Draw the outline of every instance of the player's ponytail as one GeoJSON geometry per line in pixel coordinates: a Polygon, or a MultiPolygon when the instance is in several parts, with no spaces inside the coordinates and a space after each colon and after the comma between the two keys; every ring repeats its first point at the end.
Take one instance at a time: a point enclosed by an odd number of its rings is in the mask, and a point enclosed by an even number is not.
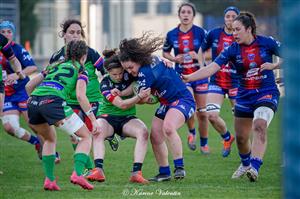
{"type": "Polygon", "coordinates": [[[116,68],[121,68],[122,66],[119,60],[117,52],[119,50],[116,48],[114,49],[107,49],[102,52],[102,53],[104,57],[104,67],[107,71],[111,71],[109,70],[116,68]]]}
{"type": "MultiPolygon", "coordinates": [[[[87,54],[88,48],[88,47],[85,42],[85,41],[80,40],[78,41],[72,41],[67,44],[65,59],[68,60],[72,60],[72,62],[76,62],[74,61],[80,62],[80,60],[83,56],[87,54]]],[[[74,65],[75,67],[77,66],[75,65],[74,65]]]]}

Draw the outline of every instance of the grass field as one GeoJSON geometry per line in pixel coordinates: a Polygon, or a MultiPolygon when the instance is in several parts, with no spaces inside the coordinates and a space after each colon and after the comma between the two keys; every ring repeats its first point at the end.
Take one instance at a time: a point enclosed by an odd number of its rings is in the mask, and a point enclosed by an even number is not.
{"type": "MultiPolygon", "coordinates": [[[[66,134],[58,132],[58,139],[57,150],[61,153],[62,161],[55,169],[55,173],[58,178],[58,183],[62,189],[60,192],[47,192],[42,189],[44,177],[41,161],[38,160],[33,147],[6,134],[1,126],[0,141],[0,170],[4,172],[0,177],[0,199],[15,198],[53,198],[57,199],[62,198],[110,198],[211,198],[215,199],[220,198],[248,198],[271,198],[269,199],[281,198],[282,193],[281,184],[281,152],[279,126],[280,117],[278,113],[273,120],[269,129],[268,136],[268,147],[258,181],[255,183],[250,183],[246,178],[239,180],[231,180],[231,176],[239,164],[239,159],[235,143],[231,155],[227,158],[222,158],[221,153],[221,140],[219,135],[210,127],[209,143],[212,153],[207,156],[202,156],[198,150],[193,152],[188,149],[186,142],[186,125],[179,131],[183,141],[185,165],[187,176],[184,180],[159,183],[153,183],[145,186],[128,183],[133,157],[134,140],[128,139],[121,142],[119,150],[116,152],[111,151],[108,145],[104,166],[107,181],[103,183],[93,183],[96,188],[92,191],[88,191],[82,190],[79,186],[75,186],[69,182],[73,164],[73,149],[66,134]]],[[[157,174],[157,167],[149,141],[147,153],[143,168],[143,173],[146,178],[151,177],[157,174]]],[[[155,106],[138,106],[138,115],[146,123],[149,129],[155,106]]],[[[231,111],[227,100],[221,114],[227,122],[229,128],[233,133],[233,125],[231,111]]],[[[173,170],[173,160],[170,158],[171,166],[173,170]]]]}

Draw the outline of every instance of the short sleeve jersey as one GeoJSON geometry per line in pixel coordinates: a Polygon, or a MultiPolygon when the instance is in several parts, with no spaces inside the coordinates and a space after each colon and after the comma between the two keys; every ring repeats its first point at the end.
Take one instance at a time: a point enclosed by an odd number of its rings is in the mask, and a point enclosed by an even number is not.
{"type": "Polygon", "coordinates": [[[87,73],[81,65],[77,62],[68,61],[63,63],[62,63],[49,69],[49,73],[47,74],[45,78],[42,82],[32,93],[32,95],[37,96],[45,96],[52,95],[57,96],[65,100],[69,98],[70,94],[75,92],[76,88],[77,79],[82,78],[87,79],[87,73]]]}
{"type": "Polygon", "coordinates": [[[206,31],[202,28],[195,25],[194,24],[190,30],[186,32],[182,32],[179,28],[179,26],[168,32],[164,43],[163,50],[165,52],[171,52],[172,48],[174,51],[174,55],[183,54],[184,56],[184,63],[180,64],[176,63],[175,66],[175,70],[180,74],[190,74],[194,72],[199,69],[199,67],[198,60],[192,58],[189,54],[189,52],[194,51],[197,53],[205,37],[206,33],[206,31]]]}
{"type": "Polygon", "coordinates": [[[272,55],[280,56],[281,44],[277,41],[270,37],[260,36],[256,36],[255,40],[249,45],[240,45],[235,42],[228,48],[223,51],[214,61],[220,66],[227,63],[228,61],[232,61],[234,66],[236,69],[238,74],[241,75],[240,86],[239,88],[244,89],[272,88],[277,88],[275,81],[274,74],[272,70],[265,70],[261,72],[260,69],[262,64],[267,62],[272,63],[272,55]]]}
{"type": "MultiPolygon", "coordinates": [[[[215,59],[222,51],[230,46],[234,41],[233,35],[231,34],[227,34],[224,30],[224,28],[217,28],[208,32],[208,33],[201,46],[203,52],[211,48],[212,52],[212,60],[216,60],[215,59]]],[[[234,88],[238,87],[238,77],[237,72],[233,66],[232,67],[232,62],[228,62],[228,63],[221,66],[221,70],[216,73],[210,77],[210,82],[219,86],[226,89],[234,88]]]]}
{"type": "MultiPolygon", "coordinates": [[[[33,59],[27,50],[22,46],[14,42],[11,42],[11,46],[15,56],[19,61],[23,70],[28,67],[33,66],[35,66],[35,63],[33,59]]],[[[28,82],[29,80],[28,76],[27,78],[21,80],[17,80],[14,84],[5,86],[5,95],[7,96],[11,96],[16,93],[19,92],[25,92],[25,86],[28,82]]],[[[3,58],[1,60],[3,66],[3,72],[7,74],[8,75],[14,73],[14,71],[11,66],[8,60],[3,58]]]]}
{"type": "MultiPolygon", "coordinates": [[[[103,96],[104,96],[100,102],[101,106],[99,107],[97,115],[101,115],[105,114],[119,116],[125,116],[134,115],[136,114],[136,110],[135,106],[125,110],[121,109],[116,106],[115,107],[112,103],[116,96],[114,96],[111,92],[112,89],[116,88],[121,91],[122,91],[128,88],[134,80],[134,79],[129,73],[125,71],[123,75],[123,78],[121,82],[114,82],[107,73],[101,82],[100,86],[100,90],[103,96]]],[[[131,96],[126,96],[120,98],[124,99],[132,98],[132,94],[131,96]]]]}
{"type": "MultiPolygon", "coordinates": [[[[89,101],[90,102],[98,102],[101,98],[102,97],[99,91],[99,84],[98,77],[96,74],[96,70],[100,71],[103,76],[105,72],[103,65],[103,59],[96,50],[93,49],[89,47],[88,52],[87,59],[84,66],[88,74],[89,84],[88,82],[86,94],[89,101]]],[[[51,64],[58,61],[63,60],[65,55],[65,49],[63,46],[59,51],[53,54],[49,62],[51,64]]],[[[66,100],[68,104],[77,105],[79,105],[79,102],[77,101],[76,94],[74,91],[70,96],[70,98],[66,100]]]]}
{"type": "Polygon", "coordinates": [[[174,69],[166,66],[159,57],[153,55],[152,59],[152,63],[148,65],[141,66],[139,70],[137,84],[138,82],[139,87],[151,88],[151,93],[158,97],[160,102],[163,104],[168,105],[177,100],[186,96],[190,94],[186,86],[182,81],[174,69]]]}

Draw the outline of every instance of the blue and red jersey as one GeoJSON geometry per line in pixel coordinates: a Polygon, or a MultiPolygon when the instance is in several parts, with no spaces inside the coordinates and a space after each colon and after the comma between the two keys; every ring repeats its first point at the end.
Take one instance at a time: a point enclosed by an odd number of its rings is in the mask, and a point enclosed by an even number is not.
{"type": "Polygon", "coordinates": [[[137,84],[138,82],[139,87],[151,88],[152,93],[159,98],[160,103],[168,105],[177,100],[183,98],[189,98],[193,99],[191,94],[174,69],[168,67],[163,63],[159,57],[153,56],[151,64],[143,66],[141,66],[139,70],[137,84]]]}
{"type": "Polygon", "coordinates": [[[273,70],[265,70],[261,72],[260,68],[262,64],[267,62],[272,63],[272,55],[280,56],[280,43],[271,37],[260,36],[256,36],[254,41],[249,45],[240,45],[235,42],[229,47],[222,52],[214,61],[220,66],[227,63],[228,63],[230,60],[240,76],[240,81],[239,92],[242,88],[247,90],[252,89],[270,88],[268,89],[277,88],[274,75],[273,70]]]}
{"type": "Polygon", "coordinates": [[[184,63],[180,64],[176,63],[175,66],[175,70],[180,74],[190,74],[194,72],[199,69],[199,67],[198,60],[194,59],[190,56],[189,52],[194,51],[197,53],[206,35],[206,31],[202,28],[195,25],[194,24],[190,30],[186,32],[182,32],[179,28],[179,26],[173,29],[167,33],[166,39],[163,47],[163,51],[166,52],[171,52],[172,48],[174,49],[174,54],[176,57],[179,53],[184,55],[184,63]]]}
{"type": "MultiPolygon", "coordinates": [[[[204,52],[210,48],[211,48],[212,54],[212,60],[216,60],[215,59],[222,51],[230,46],[234,41],[234,39],[232,34],[227,34],[224,30],[224,28],[217,28],[210,31],[209,32],[201,46],[203,52],[204,52]]],[[[229,89],[238,87],[238,77],[236,69],[233,67],[231,62],[222,65],[220,71],[219,71],[210,77],[210,83],[215,84],[225,89],[229,89]]]]}
{"type": "Polygon", "coordinates": [[[7,59],[9,59],[13,57],[14,57],[14,55],[13,51],[11,47],[11,43],[8,40],[4,35],[0,34],[0,50],[7,59]]]}
{"type": "MultiPolygon", "coordinates": [[[[25,86],[29,80],[28,76],[24,79],[20,79],[14,82],[14,84],[10,85],[5,85],[5,101],[18,101],[27,100],[28,97],[25,88],[25,86]]],[[[32,66],[36,66],[30,54],[20,45],[14,42],[11,42],[11,46],[14,53],[16,57],[19,61],[21,65],[23,70],[28,67],[32,66]]],[[[14,73],[14,71],[11,66],[8,60],[3,57],[0,60],[1,60],[3,68],[4,73],[8,73],[4,75],[8,75],[14,73]]]]}

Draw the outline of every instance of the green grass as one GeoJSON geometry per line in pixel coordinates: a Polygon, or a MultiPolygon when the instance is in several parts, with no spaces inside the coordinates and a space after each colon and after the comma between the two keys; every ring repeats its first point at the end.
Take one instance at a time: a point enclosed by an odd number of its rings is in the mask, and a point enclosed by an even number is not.
{"type": "MultiPolygon", "coordinates": [[[[210,126],[209,135],[209,143],[212,153],[208,156],[201,155],[198,150],[193,152],[189,150],[186,144],[186,125],[179,131],[182,138],[184,151],[184,159],[187,175],[186,179],[179,181],[174,181],[163,183],[153,183],[145,186],[128,183],[133,157],[134,140],[130,139],[126,139],[121,142],[119,150],[116,152],[111,151],[108,145],[104,166],[107,181],[103,183],[93,183],[96,188],[92,191],[85,191],[69,182],[69,176],[71,175],[73,163],[73,150],[67,135],[58,131],[58,139],[57,150],[61,153],[62,161],[55,169],[55,173],[58,178],[58,183],[63,190],[59,192],[47,192],[42,189],[44,177],[41,161],[38,160],[33,147],[6,134],[1,126],[0,141],[0,170],[4,172],[0,177],[0,198],[72,198],[144,198],[219,198],[268,198],[273,199],[282,197],[281,182],[282,173],[280,168],[281,162],[281,155],[279,123],[280,116],[277,114],[273,120],[268,132],[268,146],[263,165],[260,174],[258,182],[254,183],[250,183],[246,178],[239,180],[231,180],[231,175],[239,165],[239,159],[235,143],[231,155],[227,158],[222,158],[220,152],[222,147],[220,137],[210,126]],[[129,193],[128,197],[125,193],[129,193]]],[[[146,178],[151,177],[157,174],[157,167],[149,141],[148,152],[143,167],[143,173],[146,178]]],[[[150,129],[151,120],[156,106],[138,106],[138,115],[147,125],[150,129]]],[[[227,100],[221,114],[227,122],[229,128],[233,133],[233,120],[227,100]]],[[[170,156],[169,160],[173,170],[173,162],[170,156]]]]}

